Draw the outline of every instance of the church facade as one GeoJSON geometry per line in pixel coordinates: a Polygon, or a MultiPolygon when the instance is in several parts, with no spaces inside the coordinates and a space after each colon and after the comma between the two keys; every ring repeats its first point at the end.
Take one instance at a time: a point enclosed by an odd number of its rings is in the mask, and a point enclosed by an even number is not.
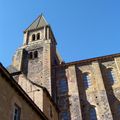
{"type": "Polygon", "coordinates": [[[57,43],[51,28],[43,16],[41,14],[24,32],[24,38],[23,45],[17,49],[15,55],[13,56],[13,60],[12,65],[9,66],[8,70],[13,77],[22,88],[46,116],[50,120],[109,120],[119,120],[120,116],[120,54],[116,54],[110,55],[94,58],[67,63],[63,62],[56,48],[57,43]]]}

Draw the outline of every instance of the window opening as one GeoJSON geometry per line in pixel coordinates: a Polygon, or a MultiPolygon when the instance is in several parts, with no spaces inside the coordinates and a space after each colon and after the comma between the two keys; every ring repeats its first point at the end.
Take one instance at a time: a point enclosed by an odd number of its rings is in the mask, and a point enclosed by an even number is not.
{"type": "Polygon", "coordinates": [[[35,41],[35,34],[33,34],[32,37],[32,41],[35,41]]]}
{"type": "Polygon", "coordinates": [[[97,120],[97,118],[95,108],[91,108],[90,111],[90,120],[97,120]]]}
{"type": "Polygon", "coordinates": [[[88,73],[84,73],[83,76],[83,81],[85,88],[87,88],[92,85],[90,75],[88,73]]]}
{"type": "Polygon", "coordinates": [[[108,69],[107,72],[107,77],[110,82],[110,84],[114,84],[117,80],[116,81],[115,71],[114,73],[113,69],[108,69]]]}
{"type": "Polygon", "coordinates": [[[63,79],[58,81],[59,82],[58,85],[58,89],[59,93],[63,94],[67,92],[68,90],[67,84],[67,80],[63,79]]]}
{"type": "Polygon", "coordinates": [[[29,59],[33,59],[33,53],[31,51],[29,54],[29,59]]]}
{"type": "Polygon", "coordinates": [[[13,119],[14,120],[20,120],[20,116],[21,110],[19,106],[15,104],[14,108],[13,119]]]}
{"type": "Polygon", "coordinates": [[[37,40],[41,39],[40,38],[40,33],[37,33],[37,40]]]}
{"type": "Polygon", "coordinates": [[[38,51],[35,51],[34,54],[34,58],[38,58],[38,51]]]}
{"type": "Polygon", "coordinates": [[[52,118],[53,117],[52,106],[50,104],[50,117],[52,118]]]}

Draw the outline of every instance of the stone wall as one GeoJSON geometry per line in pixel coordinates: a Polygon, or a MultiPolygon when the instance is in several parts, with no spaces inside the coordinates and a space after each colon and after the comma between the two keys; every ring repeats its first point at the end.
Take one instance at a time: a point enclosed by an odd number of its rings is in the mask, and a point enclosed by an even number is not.
{"type": "Polygon", "coordinates": [[[105,86],[108,98],[109,103],[111,110],[113,118],[113,119],[118,120],[119,120],[120,114],[119,110],[120,106],[119,108],[120,102],[120,94],[119,96],[120,90],[120,73],[119,69],[120,71],[119,67],[120,69],[119,63],[119,59],[120,61],[119,57],[115,58],[110,61],[107,61],[102,63],[102,70],[104,81],[105,86]],[[111,82],[108,78],[107,73],[109,69],[111,69],[113,73],[112,73],[114,77],[113,79],[116,80],[111,82]]]}
{"type": "MultiPolygon", "coordinates": [[[[36,51],[38,52],[38,57],[36,58],[31,59],[27,58],[28,60],[28,64],[27,62],[28,66],[26,69],[27,69],[27,77],[34,82],[40,85],[44,85],[43,80],[43,47],[40,45],[39,45],[33,44],[35,45],[31,45],[31,46],[26,48],[26,49],[28,52],[29,55],[31,51],[34,55],[35,50],[36,51]]],[[[24,60],[25,62],[25,59],[24,60]]]]}
{"type": "Polygon", "coordinates": [[[29,96],[42,111],[43,111],[43,92],[42,88],[38,87],[34,85],[26,78],[24,74],[20,74],[22,75],[19,75],[19,78],[18,83],[22,88],[29,96]]]}
{"type": "Polygon", "coordinates": [[[50,99],[47,95],[45,91],[43,94],[43,111],[48,118],[50,120],[58,120],[59,119],[58,117],[59,113],[58,115],[59,112],[58,111],[50,100],[50,99]]]}
{"type": "Polygon", "coordinates": [[[120,91],[119,90],[120,83],[119,79],[120,79],[119,65],[120,59],[116,58],[112,59],[109,59],[105,61],[101,61],[87,62],[83,64],[78,64],[74,66],[72,65],[70,65],[66,67],[56,67],[56,79],[58,82],[56,83],[57,85],[57,91],[58,105],[61,111],[61,115],[65,111],[69,113],[70,117],[69,119],[73,120],[74,119],[89,120],[90,118],[90,110],[93,109],[94,109],[96,115],[96,119],[101,120],[113,120],[113,119],[117,120],[119,115],[118,110],[120,109],[116,106],[119,106],[120,97],[119,94],[120,91]],[[106,71],[108,67],[112,67],[114,68],[116,73],[115,74],[117,81],[117,83],[115,83],[111,86],[110,86],[108,78],[105,76],[107,75],[106,71]],[[59,90],[59,80],[65,79],[67,80],[67,84],[68,90],[66,93],[67,94],[61,94],[59,90]],[[84,73],[88,73],[90,74],[91,84],[88,88],[85,88],[83,80],[83,75],[84,73]],[[65,105],[61,106],[61,104],[62,103],[65,105]],[[78,111],[80,112],[76,112],[76,110],[78,111]],[[64,97],[64,99],[61,98],[64,97]],[[66,105],[69,104],[68,106],[66,105]]]}
{"type": "Polygon", "coordinates": [[[36,86],[37,85],[32,84],[29,80],[29,79],[26,78],[25,75],[21,74],[20,76],[19,74],[19,78],[18,83],[29,96],[34,102],[41,110],[47,117],[48,118],[50,119],[48,120],[58,120],[58,111],[55,106],[52,100],[51,101],[52,97],[51,99],[49,94],[48,96],[49,92],[47,95],[47,93],[44,89],[44,88],[36,86]],[[50,115],[50,108],[51,106],[52,114],[52,118],[50,115]]]}
{"type": "Polygon", "coordinates": [[[21,70],[23,59],[23,49],[18,49],[13,57],[12,61],[13,59],[12,64],[19,72],[21,70]]]}

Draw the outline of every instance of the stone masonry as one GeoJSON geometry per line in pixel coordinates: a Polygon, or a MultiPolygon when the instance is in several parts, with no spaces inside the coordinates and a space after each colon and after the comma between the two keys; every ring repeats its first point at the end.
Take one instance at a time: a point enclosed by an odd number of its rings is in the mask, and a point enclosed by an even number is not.
{"type": "MultiPolygon", "coordinates": [[[[51,96],[51,98],[55,103],[59,109],[59,120],[119,120],[120,116],[120,54],[109,55],[85,60],[78,61],[74,62],[66,63],[62,60],[59,54],[56,49],[57,42],[56,41],[51,28],[49,24],[48,24],[45,19],[41,14],[24,32],[24,41],[22,46],[17,50],[15,56],[14,54],[13,60],[12,67],[16,69],[17,71],[21,71],[23,73],[16,79],[22,87],[27,89],[26,82],[21,81],[23,76],[31,81],[35,84],[39,85],[46,88],[51,96]]],[[[36,95],[33,101],[42,109],[48,106],[39,98],[43,97],[42,93],[36,95]]],[[[27,90],[25,91],[31,96],[27,90]]],[[[54,110],[56,113],[55,109],[54,110]]]]}

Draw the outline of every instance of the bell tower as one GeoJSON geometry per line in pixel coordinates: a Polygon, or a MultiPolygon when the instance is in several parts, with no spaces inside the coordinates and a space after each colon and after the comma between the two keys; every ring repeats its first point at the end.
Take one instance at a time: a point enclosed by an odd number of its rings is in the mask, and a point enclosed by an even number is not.
{"type": "Polygon", "coordinates": [[[51,77],[51,67],[54,66],[52,65],[57,63],[53,61],[55,61],[59,62],[56,59],[56,44],[57,44],[50,26],[45,19],[43,15],[40,15],[24,32],[24,39],[22,47],[19,48],[13,58],[13,62],[12,65],[18,70],[22,71],[22,73],[26,75],[27,79],[28,79],[39,85],[43,86],[47,88],[50,94],[51,94],[51,88],[52,84],[51,77]]]}

